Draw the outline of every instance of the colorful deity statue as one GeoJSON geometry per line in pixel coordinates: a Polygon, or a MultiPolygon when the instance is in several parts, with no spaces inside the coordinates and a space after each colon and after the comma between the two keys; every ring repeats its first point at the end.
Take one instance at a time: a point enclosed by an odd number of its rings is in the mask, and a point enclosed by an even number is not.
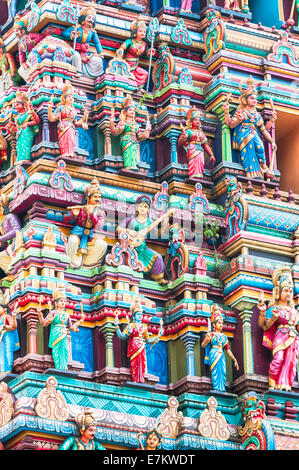
{"type": "Polygon", "coordinates": [[[241,11],[240,7],[239,9],[239,4],[238,0],[225,0],[224,7],[225,9],[229,9],[237,11],[241,11]]]}
{"type": "Polygon", "coordinates": [[[20,348],[19,338],[17,328],[17,322],[16,317],[19,312],[19,307],[15,307],[12,314],[8,305],[9,301],[9,297],[6,291],[4,295],[1,291],[0,294],[0,375],[6,374],[11,372],[13,366],[14,352],[20,348]]]}
{"type": "Polygon", "coordinates": [[[2,131],[0,129],[0,167],[6,160],[7,162],[7,142],[3,135],[2,131]]]}
{"type": "Polygon", "coordinates": [[[18,15],[15,18],[14,27],[14,31],[16,36],[18,40],[18,47],[20,67],[18,71],[21,77],[26,81],[30,67],[27,61],[28,57],[30,53],[33,49],[45,36],[44,34],[34,33],[27,33],[27,19],[18,15]]]}
{"type": "Polygon", "coordinates": [[[212,331],[208,331],[202,343],[202,347],[206,348],[205,359],[205,364],[209,365],[211,373],[211,377],[213,390],[221,391],[225,391],[226,387],[226,360],[224,350],[226,350],[227,354],[231,358],[236,369],[239,370],[238,362],[230,349],[228,340],[226,336],[222,331],[224,322],[223,311],[217,304],[212,306],[212,313],[211,317],[212,331]]]}
{"type": "Polygon", "coordinates": [[[80,10],[80,15],[78,21],[80,26],[76,29],[72,26],[62,32],[62,37],[75,42],[74,65],[78,73],[90,78],[95,79],[103,74],[103,50],[98,36],[94,28],[96,17],[96,11],[93,6],[89,6],[80,10]],[[90,45],[94,45],[96,50],[96,54],[90,50],[90,45]]]}
{"type": "Polygon", "coordinates": [[[93,416],[92,411],[87,409],[84,413],[76,416],[77,427],[75,436],[72,436],[66,439],[63,444],[62,443],[58,450],[106,450],[100,443],[95,440],[96,429],[97,423],[93,416]]]}
{"type": "Polygon", "coordinates": [[[14,103],[14,108],[11,113],[9,123],[4,127],[8,133],[16,133],[16,152],[17,156],[15,164],[23,164],[30,163],[31,159],[31,153],[35,135],[39,132],[39,124],[40,120],[25,92],[17,91],[14,103]]]}
{"type": "MultiPolygon", "coordinates": [[[[148,72],[139,66],[139,60],[141,57],[145,57],[149,56],[151,52],[145,40],[147,28],[145,22],[138,18],[132,22],[130,30],[131,30],[131,37],[125,41],[117,51],[116,53],[120,58],[124,58],[129,65],[131,73],[134,75],[138,89],[142,90],[147,81],[148,77],[148,72]]],[[[152,53],[154,53],[154,49],[152,49],[152,53]]]]}
{"type": "Polygon", "coordinates": [[[0,197],[0,261],[0,268],[7,274],[9,274],[9,268],[12,258],[12,244],[16,236],[17,232],[21,230],[21,223],[18,216],[14,214],[9,212],[8,205],[8,196],[2,194],[0,197]]]}
{"type": "Polygon", "coordinates": [[[66,310],[66,295],[64,290],[60,289],[55,289],[53,292],[53,310],[50,301],[48,306],[50,310],[46,318],[43,317],[42,310],[42,306],[43,298],[40,298],[38,308],[37,306],[37,311],[40,323],[44,327],[51,325],[49,340],[49,346],[52,350],[52,355],[55,367],[58,370],[67,370],[67,366],[69,357],[69,349],[68,330],[70,331],[79,332],[79,327],[83,320],[83,314],[80,319],[73,323],[72,322],[69,314],[66,310]]]}
{"type": "Polygon", "coordinates": [[[135,296],[132,301],[130,309],[132,315],[131,320],[122,333],[119,327],[119,321],[118,314],[116,314],[114,322],[116,329],[117,336],[122,340],[128,339],[127,355],[130,360],[131,377],[133,382],[141,383],[145,383],[145,375],[147,371],[147,365],[145,344],[150,343],[153,345],[157,343],[163,334],[162,319],[160,323],[160,328],[157,336],[151,336],[149,333],[146,325],[142,323],[143,317],[143,310],[140,299],[139,297],[135,296]]]}
{"type": "Polygon", "coordinates": [[[84,113],[82,118],[77,118],[77,111],[74,105],[74,88],[70,85],[66,85],[62,90],[62,95],[60,101],[54,111],[53,110],[54,105],[52,99],[48,104],[48,118],[50,122],[54,122],[58,121],[58,140],[61,156],[62,157],[75,157],[76,135],[76,128],[81,127],[84,129],[88,129],[88,113],[87,109],[84,109],[84,113]]]}
{"type": "Polygon", "coordinates": [[[204,168],[204,150],[208,153],[211,163],[215,164],[215,158],[212,150],[209,145],[206,137],[201,128],[200,113],[194,106],[187,113],[186,129],[184,126],[178,142],[183,146],[186,151],[188,163],[188,168],[189,178],[195,178],[202,177],[204,168]]]}
{"type": "Polygon", "coordinates": [[[288,266],[283,268],[278,268],[273,272],[272,281],[274,286],[273,293],[273,300],[268,310],[262,296],[258,304],[259,313],[258,325],[264,330],[263,345],[272,351],[273,357],[269,367],[269,378],[268,376],[269,387],[281,390],[291,390],[295,378],[299,354],[299,341],[298,337],[299,327],[299,313],[295,308],[293,302],[293,283],[291,270],[288,266]]]}
{"type": "Polygon", "coordinates": [[[143,433],[138,433],[138,439],[140,447],[139,446],[138,450],[143,450],[152,451],[157,450],[160,445],[162,441],[162,437],[160,433],[155,429],[153,428],[154,429],[150,429],[147,433],[146,432],[144,437],[145,443],[145,448],[144,446],[141,439],[143,433]]]}
{"type": "Polygon", "coordinates": [[[4,45],[3,41],[0,37],[0,62],[1,76],[1,80],[0,91],[5,91],[6,90],[15,84],[16,68],[14,58],[12,54],[7,52],[4,45]]]}
{"type": "Polygon", "coordinates": [[[180,11],[184,12],[191,13],[192,9],[192,4],[193,0],[182,0],[181,5],[180,11]]]}
{"type": "Polygon", "coordinates": [[[83,266],[88,267],[94,267],[100,265],[101,261],[105,254],[107,249],[107,243],[100,237],[99,233],[103,228],[105,220],[105,212],[101,208],[101,191],[98,179],[94,178],[91,182],[84,190],[87,201],[87,205],[70,207],[68,212],[63,219],[64,222],[71,222],[74,226],[68,239],[66,248],[66,252],[70,259],[70,267],[78,269],[83,266]]]}
{"type": "MultiPolygon", "coordinates": [[[[128,216],[121,222],[117,228],[117,232],[120,237],[120,233],[127,233],[129,237],[129,244],[135,247],[139,260],[144,264],[144,272],[150,275],[152,279],[163,285],[169,283],[164,277],[164,270],[165,268],[162,256],[146,245],[146,238],[147,234],[152,233],[162,217],[153,222],[150,217],[151,198],[145,194],[136,198],[136,211],[134,216],[128,216]]],[[[160,230],[165,231],[166,229],[166,225],[160,230]]],[[[164,222],[168,213],[165,213],[164,222]]]]}
{"type": "Polygon", "coordinates": [[[277,147],[273,139],[268,131],[272,126],[277,116],[275,110],[272,117],[265,126],[261,116],[257,111],[257,92],[254,81],[251,76],[247,81],[245,90],[243,87],[243,81],[240,82],[240,92],[241,90],[240,104],[232,117],[229,114],[229,104],[228,99],[223,106],[226,125],[234,129],[233,136],[233,148],[240,152],[241,162],[246,172],[246,176],[250,178],[254,177],[261,178],[264,173],[269,178],[273,178],[273,172],[267,167],[266,162],[264,146],[258,131],[260,131],[264,138],[271,143],[273,152],[276,152],[277,147]]]}
{"type": "Polygon", "coordinates": [[[136,112],[135,109],[135,103],[131,97],[126,97],[122,103],[122,110],[119,117],[119,122],[115,126],[114,111],[112,111],[110,122],[111,133],[116,136],[120,136],[120,144],[123,160],[123,165],[125,169],[138,170],[138,166],[137,165],[140,160],[139,142],[148,138],[150,134],[151,128],[149,121],[145,130],[141,130],[136,122],[135,117],[136,112]]]}

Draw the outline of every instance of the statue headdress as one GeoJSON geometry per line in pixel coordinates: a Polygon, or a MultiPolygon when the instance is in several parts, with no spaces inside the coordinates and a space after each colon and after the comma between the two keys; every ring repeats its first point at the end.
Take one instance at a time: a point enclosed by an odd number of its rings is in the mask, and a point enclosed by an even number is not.
{"type": "Polygon", "coordinates": [[[257,90],[255,84],[255,82],[252,76],[251,76],[246,80],[241,80],[239,84],[239,88],[241,92],[242,97],[248,98],[247,97],[253,94],[257,94],[257,90]],[[245,87],[243,86],[245,83],[245,87]]]}
{"type": "Polygon", "coordinates": [[[129,96],[129,97],[124,98],[123,102],[122,100],[122,110],[119,117],[120,120],[125,120],[126,114],[127,109],[130,107],[136,107],[136,105],[132,97],[129,96]]]}
{"type": "Polygon", "coordinates": [[[188,128],[191,128],[192,126],[192,121],[196,118],[200,118],[201,116],[200,112],[194,105],[192,108],[188,110],[186,118],[186,124],[188,128]]]}
{"type": "Polygon", "coordinates": [[[95,417],[94,419],[92,410],[88,409],[87,409],[82,412],[84,413],[79,413],[76,417],[76,421],[78,426],[84,431],[90,427],[91,426],[96,426],[97,423],[96,422],[95,417]]]}
{"type": "Polygon", "coordinates": [[[54,289],[52,294],[54,302],[56,300],[63,299],[61,298],[66,299],[66,293],[64,289],[60,287],[59,287],[55,289],[54,289]]]}
{"type": "Polygon", "coordinates": [[[150,207],[152,203],[152,198],[151,200],[150,196],[146,195],[143,195],[139,196],[136,200],[136,205],[141,204],[139,203],[145,202],[150,207]]]}
{"type": "Polygon", "coordinates": [[[68,84],[69,85],[65,85],[62,89],[62,96],[61,98],[71,95],[75,94],[74,93],[74,89],[72,85],[68,84]]]}
{"type": "Polygon", "coordinates": [[[281,267],[276,269],[273,273],[272,277],[272,281],[274,286],[272,294],[273,298],[274,303],[275,302],[279,299],[281,290],[285,287],[289,287],[293,288],[293,284],[292,273],[290,267],[286,266],[282,268],[281,267]]]}
{"type": "Polygon", "coordinates": [[[26,110],[28,107],[28,100],[27,96],[24,92],[18,91],[17,90],[15,98],[15,102],[19,102],[23,104],[26,110]]]}
{"type": "Polygon", "coordinates": [[[15,16],[14,27],[14,28],[21,29],[26,29],[27,27],[27,22],[28,22],[26,18],[18,14],[18,15],[15,16]]]}
{"type": "Polygon", "coordinates": [[[145,21],[140,18],[142,17],[138,16],[138,18],[134,20],[131,24],[130,28],[131,32],[131,36],[136,35],[136,33],[139,27],[147,27],[145,21]]]}
{"type": "Polygon", "coordinates": [[[223,313],[223,309],[218,306],[217,304],[213,304],[211,310],[211,322],[214,323],[220,319],[224,319],[223,313]]]}
{"type": "Polygon", "coordinates": [[[96,8],[95,10],[94,6],[90,5],[90,6],[85,7],[80,10],[80,16],[85,16],[89,15],[96,16],[96,8]]]}
{"type": "Polygon", "coordinates": [[[136,295],[136,296],[133,297],[132,300],[130,307],[130,311],[132,314],[133,315],[138,311],[143,311],[142,304],[141,306],[141,301],[140,297],[136,295]]]}
{"type": "Polygon", "coordinates": [[[85,187],[84,192],[85,196],[88,198],[90,198],[93,194],[97,193],[101,195],[102,194],[99,181],[97,178],[93,178],[91,182],[88,186],[85,187]]]}
{"type": "Polygon", "coordinates": [[[8,289],[7,289],[4,294],[0,288],[0,305],[8,305],[9,301],[9,293],[8,289]]]}
{"type": "Polygon", "coordinates": [[[0,205],[3,207],[7,207],[8,205],[9,200],[9,196],[5,194],[1,194],[0,199],[0,205]]]}

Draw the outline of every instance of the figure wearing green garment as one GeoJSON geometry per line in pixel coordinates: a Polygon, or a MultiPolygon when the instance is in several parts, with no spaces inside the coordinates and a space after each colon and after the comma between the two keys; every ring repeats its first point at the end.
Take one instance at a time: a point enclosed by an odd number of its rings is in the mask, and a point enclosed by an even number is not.
{"type": "Polygon", "coordinates": [[[59,450],[106,450],[100,443],[95,440],[96,426],[96,422],[93,417],[91,411],[87,410],[83,414],[76,417],[76,420],[78,424],[76,432],[76,435],[68,438],[66,440],[59,448],[59,450]]]}
{"type": "Polygon", "coordinates": [[[150,134],[151,127],[149,123],[144,131],[141,131],[135,119],[135,104],[131,97],[123,99],[122,108],[119,118],[119,122],[115,127],[114,120],[114,110],[111,114],[110,125],[111,133],[116,136],[120,136],[120,144],[123,160],[123,164],[124,168],[129,169],[138,170],[137,164],[140,160],[139,142],[148,138],[150,134]]]}
{"type": "Polygon", "coordinates": [[[28,100],[25,94],[21,92],[17,92],[14,104],[15,111],[13,112],[10,120],[6,128],[9,133],[14,132],[16,133],[16,141],[17,139],[16,148],[17,158],[15,163],[20,164],[30,162],[31,158],[31,152],[34,141],[34,136],[40,130],[38,125],[40,121],[38,116],[33,109],[32,104],[28,100]]]}
{"type": "Polygon", "coordinates": [[[79,327],[83,320],[83,317],[72,324],[72,322],[69,313],[65,310],[66,304],[66,300],[65,291],[57,290],[53,292],[54,305],[52,310],[49,303],[50,311],[46,318],[43,317],[41,304],[42,302],[42,298],[40,299],[40,303],[37,309],[40,323],[44,327],[51,325],[49,341],[49,346],[52,350],[52,355],[55,367],[58,370],[67,370],[67,367],[69,355],[69,351],[68,330],[76,332],[79,332],[79,327]]]}

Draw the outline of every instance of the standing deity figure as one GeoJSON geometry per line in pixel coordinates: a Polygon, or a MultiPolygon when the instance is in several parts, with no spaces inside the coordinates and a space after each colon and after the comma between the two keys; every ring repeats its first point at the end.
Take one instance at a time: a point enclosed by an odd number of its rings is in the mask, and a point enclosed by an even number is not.
{"type": "Polygon", "coordinates": [[[68,438],[66,440],[59,448],[59,450],[106,450],[100,443],[95,440],[96,428],[97,424],[95,419],[93,418],[92,411],[88,410],[84,410],[86,411],[82,414],[77,415],[76,419],[77,423],[76,435],[68,438]]]}
{"type": "Polygon", "coordinates": [[[13,55],[10,53],[6,52],[6,50],[2,39],[0,37],[0,58],[1,80],[0,88],[1,92],[6,90],[15,84],[16,67],[13,55]]]}
{"type": "Polygon", "coordinates": [[[0,268],[7,274],[9,274],[9,268],[12,258],[12,245],[17,233],[17,232],[21,230],[21,224],[18,216],[14,214],[9,212],[8,205],[8,196],[2,194],[0,197],[0,268]]]}
{"type": "Polygon", "coordinates": [[[278,268],[273,272],[272,281],[274,286],[273,293],[273,300],[270,307],[267,308],[262,296],[258,304],[259,313],[258,325],[264,330],[263,345],[272,351],[273,357],[269,367],[269,378],[268,376],[269,387],[281,390],[290,390],[294,381],[296,373],[299,353],[299,341],[298,337],[299,327],[299,315],[293,304],[293,283],[291,270],[288,266],[284,268],[278,268]]]}
{"type": "MultiPolygon", "coordinates": [[[[146,43],[145,39],[146,35],[146,30],[147,28],[145,22],[139,19],[137,19],[132,22],[130,30],[131,30],[131,37],[125,41],[117,51],[116,53],[118,57],[125,59],[128,64],[130,68],[131,73],[134,75],[138,89],[142,90],[147,81],[148,77],[148,72],[139,66],[139,59],[142,57],[146,57],[150,55],[150,49],[146,43]]],[[[152,49],[152,53],[154,53],[154,49],[152,49]]]]}
{"type": "Polygon", "coordinates": [[[40,120],[31,103],[26,94],[18,91],[14,102],[14,108],[11,113],[10,121],[6,127],[7,133],[16,133],[16,152],[17,156],[15,164],[21,165],[25,163],[29,163],[31,160],[31,152],[35,136],[39,131],[39,124],[40,120]]]}
{"type": "Polygon", "coordinates": [[[192,9],[192,4],[193,0],[182,0],[181,2],[181,6],[180,11],[184,12],[191,13],[192,9]]]}
{"type": "Polygon", "coordinates": [[[276,152],[277,146],[268,131],[272,126],[276,118],[275,110],[272,117],[265,126],[263,119],[256,109],[257,103],[257,92],[254,81],[251,76],[247,81],[245,90],[243,87],[243,81],[240,82],[240,92],[241,90],[240,104],[231,118],[229,112],[229,104],[228,99],[223,106],[225,118],[225,122],[227,126],[234,129],[233,138],[233,148],[240,152],[241,162],[246,172],[246,176],[250,178],[254,177],[261,178],[264,173],[270,178],[273,177],[273,172],[269,170],[266,164],[264,145],[259,135],[258,129],[265,139],[272,144],[272,152],[276,152]]]}
{"type": "Polygon", "coordinates": [[[145,448],[141,440],[141,438],[143,433],[138,433],[138,439],[140,446],[137,450],[143,450],[152,451],[157,450],[162,441],[162,437],[160,433],[155,429],[153,428],[148,431],[145,435],[145,444],[146,444],[145,448]]]}
{"type": "Polygon", "coordinates": [[[42,313],[42,305],[43,298],[40,298],[38,308],[37,306],[37,311],[40,323],[44,327],[51,325],[49,340],[49,346],[52,350],[52,355],[55,367],[58,370],[67,370],[67,367],[69,355],[69,349],[68,330],[70,331],[79,332],[79,327],[83,320],[83,314],[82,318],[73,323],[72,322],[69,314],[66,310],[66,293],[62,290],[57,289],[53,291],[53,310],[50,301],[49,304],[49,312],[45,319],[42,313]]]}
{"type": "Polygon", "coordinates": [[[211,318],[212,330],[207,333],[202,343],[202,347],[206,348],[205,355],[205,364],[209,365],[211,373],[211,377],[213,390],[221,391],[225,391],[226,387],[226,360],[224,350],[226,350],[227,354],[231,358],[236,369],[239,370],[238,362],[230,349],[228,340],[226,336],[222,331],[224,322],[223,315],[223,310],[217,305],[213,305],[211,318]]]}
{"type": "Polygon", "coordinates": [[[18,47],[20,67],[18,71],[21,76],[26,82],[30,66],[27,62],[28,55],[32,50],[45,36],[44,34],[32,33],[27,34],[27,22],[26,18],[20,17],[18,14],[15,18],[14,27],[14,31],[16,36],[18,40],[18,47]]]}
{"type": "Polygon", "coordinates": [[[151,128],[149,121],[145,130],[140,130],[135,118],[136,111],[135,110],[135,103],[131,97],[126,97],[122,103],[122,110],[119,117],[119,122],[115,126],[114,109],[111,114],[110,125],[111,133],[116,136],[120,136],[120,144],[123,160],[123,165],[125,169],[138,170],[137,164],[140,160],[139,142],[148,138],[150,134],[151,128]]]}
{"type": "Polygon", "coordinates": [[[141,383],[145,383],[145,375],[147,371],[147,362],[145,344],[148,343],[156,344],[159,340],[163,333],[163,328],[160,322],[160,328],[157,336],[150,336],[146,325],[142,323],[143,315],[143,311],[140,298],[136,296],[133,298],[130,310],[132,315],[131,320],[122,333],[121,330],[120,332],[118,315],[116,314],[114,322],[116,329],[117,336],[122,340],[128,339],[127,355],[130,360],[131,377],[133,382],[141,383]]]}
{"type": "Polygon", "coordinates": [[[76,29],[72,26],[62,32],[62,36],[66,39],[75,41],[74,65],[78,73],[90,78],[95,79],[103,74],[103,50],[98,36],[95,30],[96,10],[92,5],[81,10],[78,22],[81,25],[76,29]],[[93,53],[91,49],[92,44],[95,48],[97,53],[93,53]]]}
{"type": "Polygon", "coordinates": [[[204,166],[204,150],[208,153],[211,163],[215,165],[215,157],[206,137],[201,128],[200,113],[194,106],[187,113],[186,128],[183,127],[183,129],[178,141],[184,148],[186,152],[188,161],[188,172],[190,178],[201,177],[203,176],[204,166]]]}
{"type": "Polygon", "coordinates": [[[7,293],[4,294],[0,291],[0,375],[12,372],[14,352],[20,348],[19,338],[17,328],[17,322],[16,317],[19,312],[19,307],[14,308],[12,314],[8,305],[9,299],[7,293]]]}
{"type": "Polygon", "coordinates": [[[6,160],[7,162],[7,142],[3,135],[2,131],[0,129],[0,167],[6,160]]]}
{"type": "MultiPolygon", "coordinates": [[[[162,256],[147,246],[146,241],[146,235],[154,230],[159,219],[156,221],[152,222],[149,215],[151,204],[151,198],[145,194],[136,198],[136,211],[134,216],[128,216],[121,222],[117,228],[118,237],[123,233],[127,234],[129,238],[129,244],[135,247],[135,249],[138,255],[138,259],[142,262],[144,268],[143,272],[150,274],[153,280],[157,281],[159,284],[164,285],[169,282],[164,277],[164,270],[165,268],[162,256]]],[[[162,231],[167,228],[165,226],[162,231]]]]}
{"type": "Polygon", "coordinates": [[[94,178],[84,191],[87,199],[87,204],[83,206],[78,206],[70,207],[68,212],[63,219],[64,222],[70,222],[75,225],[67,241],[66,252],[70,259],[70,267],[79,269],[81,266],[89,267],[99,266],[107,250],[107,243],[99,236],[98,232],[102,230],[105,222],[105,212],[101,208],[101,191],[98,179],[94,178]]]}
{"type": "Polygon", "coordinates": [[[54,111],[53,110],[54,105],[52,99],[48,104],[48,118],[50,122],[54,122],[58,121],[58,140],[61,156],[62,157],[75,157],[76,135],[76,128],[81,127],[84,129],[88,129],[88,113],[87,109],[84,109],[84,113],[82,118],[77,118],[77,111],[74,105],[74,88],[70,85],[66,85],[62,90],[62,95],[60,101],[54,111]]]}

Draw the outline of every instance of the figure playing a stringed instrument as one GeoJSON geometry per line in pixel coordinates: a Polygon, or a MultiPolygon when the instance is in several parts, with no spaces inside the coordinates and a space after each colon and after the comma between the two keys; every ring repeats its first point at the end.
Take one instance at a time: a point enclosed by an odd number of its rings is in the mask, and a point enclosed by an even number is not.
{"type": "Polygon", "coordinates": [[[270,130],[277,117],[274,108],[271,120],[269,120],[265,126],[262,116],[257,111],[257,92],[253,78],[250,76],[246,83],[246,88],[243,87],[243,81],[240,82],[240,92],[241,90],[240,104],[231,118],[229,114],[229,98],[223,105],[226,126],[234,129],[233,138],[233,148],[239,150],[242,164],[246,172],[246,176],[250,178],[261,178],[265,174],[267,178],[273,178],[274,175],[272,170],[273,160],[277,147],[273,139],[268,131],[270,130]],[[264,145],[259,135],[259,131],[272,146],[272,156],[269,169],[266,164],[264,145]]]}
{"type": "Polygon", "coordinates": [[[145,239],[147,235],[151,232],[162,222],[161,227],[161,232],[165,231],[169,216],[172,211],[168,211],[160,218],[153,222],[150,218],[149,214],[151,205],[151,198],[145,194],[137,198],[136,203],[136,209],[135,216],[129,216],[122,221],[117,228],[118,235],[124,232],[128,234],[129,238],[129,244],[134,246],[138,255],[138,259],[144,264],[144,272],[150,274],[153,280],[157,281],[161,285],[169,283],[164,277],[164,264],[162,256],[147,246],[145,239]]]}
{"type": "Polygon", "coordinates": [[[127,322],[128,324],[122,332],[119,327],[119,317],[118,319],[119,312],[116,312],[114,323],[117,329],[116,330],[117,336],[122,340],[129,338],[128,343],[127,355],[130,359],[130,364],[132,380],[134,382],[141,383],[145,383],[145,375],[147,371],[147,365],[145,343],[151,343],[153,347],[160,339],[163,334],[163,323],[161,318],[160,322],[160,326],[158,334],[159,335],[153,336],[149,333],[146,325],[142,323],[143,317],[143,310],[140,298],[136,295],[132,300],[130,310],[132,314],[131,321],[127,316],[127,322]]]}

